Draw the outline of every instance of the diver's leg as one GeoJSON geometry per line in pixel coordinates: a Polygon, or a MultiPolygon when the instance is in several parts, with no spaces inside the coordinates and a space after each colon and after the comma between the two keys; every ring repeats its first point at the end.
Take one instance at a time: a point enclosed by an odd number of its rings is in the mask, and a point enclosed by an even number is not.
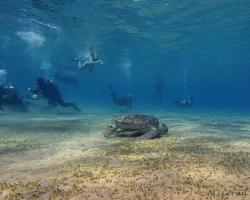
{"type": "Polygon", "coordinates": [[[126,102],[125,100],[123,104],[127,106],[128,108],[132,108],[132,101],[129,99],[126,100],[126,102]]]}
{"type": "Polygon", "coordinates": [[[48,100],[48,105],[52,107],[50,108],[54,108],[58,106],[57,105],[56,102],[52,101],[53,100],[48,100]]]}
{"type": "Polygon", "coordinates": [[[79,59],[78,64],[78,68],[80,71],[84,70],[88,68],[88,63],[86,62],[81,62],[79,59]]]}
{"type": "Polygon", "coordinates": [[[131,110],[132,106],[132,102],[130,102],[129,107],[131,110]]]}
{"type": "Polygon", "coordinates": [[[63,107],[71,107],[75,110],[80,112],[81,110],[73,103],[67,103],[62,101],[57,103],[63,107]]]}
{"type": "Polygon", "coordinates": [[[160,92],[159,95],[159,102],[161,105],[162,101],[162,92],[160,92]]]}
{"type": "Polygon", "coordinates": [[[80,62],[79,60],[78,63],[78,69],[80,70],[84,70],[82,69],[86,66],[80,62]]]}

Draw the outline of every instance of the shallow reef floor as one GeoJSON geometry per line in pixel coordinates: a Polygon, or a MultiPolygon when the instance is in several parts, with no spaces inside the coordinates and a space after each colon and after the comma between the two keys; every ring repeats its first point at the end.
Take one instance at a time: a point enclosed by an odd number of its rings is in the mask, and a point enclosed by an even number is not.
{"type": "Polygon", "coordinates": [[[111,114],[93,115],[58,115],[38,116],[2,115],[0,125],[0,199],[116,199],[219,199],[250,199],[250,117],[245,116],[192,114],[188,113],[156,113],[159,118],[169,126],[169,135],[153,140],[138,140],[134,138],[104,138],[102,132],[109,121],[115,116],[111,114]]]}

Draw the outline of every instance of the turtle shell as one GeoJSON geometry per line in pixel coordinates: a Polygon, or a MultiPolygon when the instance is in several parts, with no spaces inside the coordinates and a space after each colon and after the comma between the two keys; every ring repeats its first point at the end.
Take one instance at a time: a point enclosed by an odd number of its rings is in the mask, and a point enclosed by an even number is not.
{"type": "Polygon", "coordinates": [[[128,130],[146,129],[148,129],[152,127],[154,127],[158,128],[159,126],[159,122],[157,118],[153,116],[149,115],[135,114],[136,115],[132,115],[122,116],[118,118],[118,119],[113,122],[116,126],[118,128],[128,130]]]}

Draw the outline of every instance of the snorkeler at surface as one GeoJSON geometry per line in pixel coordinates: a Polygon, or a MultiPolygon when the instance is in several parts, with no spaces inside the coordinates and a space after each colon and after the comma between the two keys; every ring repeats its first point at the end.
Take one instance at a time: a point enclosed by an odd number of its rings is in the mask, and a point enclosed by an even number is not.
{"type": "Polygon", "coordinates": [[[48,100],[48,104],[52,107],[57,107],[55,106],[59,105],[63,107],[71,107],[75,110],[77,111],[81,111],[79,108],[78,109],[74,103],[68,103],[64,102],[58,89],[50,80],[47,80],[43,78],[38,78],[36,82],[36,86],[33,88],[29,88],[28,90],[34,94],[30,97],[33,99],[38,99],[43,98],[48,100]]]}
{"type": "Polygon", "coordinates": [[[103,61],[101,59],[97,58],[97,56],[96,52],[93,48],[89,48],[89,52],[90,56],[89,59],[85,60],[84,61],[80,59],[76,59],[72,58],[72,60],[78,63],[78,69],[81,70],[88,70],[88,73],[91,73],[96,65],[99,64],[103,64],[103,61]]]}
{"type": "Polygon", "coordinates": [[[193,104],[193,98],[189,96],[185,98],[185,99],[177,101],[174,101],[175,104],[179,107],[185,107],[183,108],[191,107],[193,104]]]}
{"type": "Polygon", "coordinates": [[[164,83],[164,82],[161,77],[159,77],[155,80],[154,84],[155,90],[155,94],[156,100],[160,103],[162,102],[163,90],[165,84],[164,83]]]}
{"type": "Polygon", "coordinates": [[[110,88],[112,99],[113,97],[113,102],[119,106],[127,106],[128,108],[132,108],[133,97],[130,93],[128,96],[122,97],[117,97],[117,96],[111,85],[109,85],[109,90],[110,88]]]}
{"type": "Polygon", "coordinates": [[[19,111],[23,112],[27,111],[28,108],[27,103],[24,102],[23,98],[19,93],[14,87],[10,85],[11,86],[4,86],[0,85],[0,110],[3,111],[5,107],[13,111],[19,111]]]}

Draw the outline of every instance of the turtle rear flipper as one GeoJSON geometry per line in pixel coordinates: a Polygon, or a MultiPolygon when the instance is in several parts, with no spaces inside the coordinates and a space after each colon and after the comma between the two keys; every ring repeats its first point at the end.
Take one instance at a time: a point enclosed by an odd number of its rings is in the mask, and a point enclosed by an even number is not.
{"type": "Polygon", "coordinates": [[[153,126],[150,130],[141,136],[137,137],[140,139],[154,139],[160,137],[160,132],[158,128],[154,127],[153,126]]]}

